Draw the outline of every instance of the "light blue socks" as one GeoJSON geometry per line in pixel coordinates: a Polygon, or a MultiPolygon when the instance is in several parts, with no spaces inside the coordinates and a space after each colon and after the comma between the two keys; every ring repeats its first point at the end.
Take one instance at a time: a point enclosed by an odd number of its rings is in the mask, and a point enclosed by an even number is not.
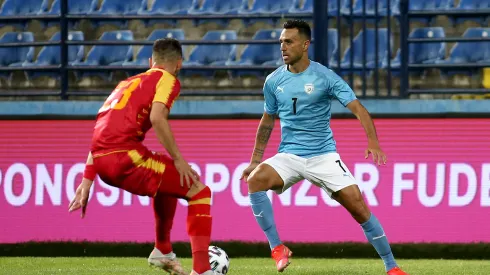
{"type": "Polygon", "coordinates": [[[377,218],[372,213],[370,219],[361,225],[364,231],[365,235],[368,240],[374,247],[379,255],[382,259],[385,265],[386,271],[388,271],[393,268],[398,266],[397,265],[393,255],[389,244],[387,238],[381,225],[377,218]]]}
{"type": "Polygon", "coordinates": [[[249,195],[253,213],[258,223],[264,232],[269,242],[271,249],[281,244],[277,231],[274,219],[274,215],[271,202],[267,196],[266,191],[260,191],[262,192],[250,193],[249,195]]]}

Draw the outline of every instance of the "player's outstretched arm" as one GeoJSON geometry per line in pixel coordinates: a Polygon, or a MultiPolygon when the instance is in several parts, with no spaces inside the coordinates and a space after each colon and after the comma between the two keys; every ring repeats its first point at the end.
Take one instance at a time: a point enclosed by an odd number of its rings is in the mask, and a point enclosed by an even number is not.
{"type": "Polygon", "coordinates": [[[361,103],[358,99],[356,99],[349,103],[347,107],[360,121],[367,135],[368,139],[368,147],[365,151],[365,158],[367,159],[370,153],[371,155],[372,153],[373,161],[379,165],[386,164],[386,157],[385,153],[381,150],[378,139],[375,126],[371,116],[368,111],[361,103]]]}
{"type": "Polygon", "coordinates": [[[181,184],[183,187],[184,181],[184,177],[189,189],[191,184],[198,178],[198,175],[183,158],[178,148],[173,134],[171,130],[169,122],[168,123],[169,109],[163,103],[159,102],[154,102],[150,114],[150,120],[160,143],[164,146],[174,161],[175,165],[181,176],[181,184]]]}
{"type": "Polygon", "coordinates": [[[274,115],[269,114],[266,112],[264,112],[259,125],[256,135],[255,144],[249,167],[246,168],[243,173],[242,178],[246,180],[251,172],[261,163],[263,156],[272,132],[274,127],[275,118],[274,115]]]}

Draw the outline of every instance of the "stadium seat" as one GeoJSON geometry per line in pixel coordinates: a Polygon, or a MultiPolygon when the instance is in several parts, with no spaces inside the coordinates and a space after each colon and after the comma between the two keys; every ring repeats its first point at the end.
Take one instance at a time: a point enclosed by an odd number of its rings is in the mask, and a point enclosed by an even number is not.
{"type": "MultiPolygon", "coordinates": [[[[85,61],[73,62],[73,66],[95,66],[102,65],[100,66],[113,65],[122,65],[124,62],[132,60],[133,54],[133,47],[130,45],[97,45],[92,47],[92,48],[88,53],[85,61]]],[[[111,31],[103,33],[99,40],[106,41],[133,41],[133,33],[128,30],[123,30],[121,31],[111,31]]],[[[95,72],[97,71],[80,71],[76,74],[80,77],[91,76],[95,75],[100,77],[109,81],[112,79],[112,75],[105,71],[95,72]]]]}
{"type": "MultiPolygon", "coordinates": [[[[409,0],[409,11],[437,11],[450,9],[453,5],[453,0],[409,0]]],[[[411,21],[416,21],[427,24],[432,24],[436,16],[432,15],[427,15],[424,19],[423,17],[417,18],[412,18],[411,21]]]]}
{"type": "MultiPolygon", "coordinates": [[[[290,8],[289,13],[313,13],[313,4],[314,0],[295,0],[292,7],[290,8]]],[[[330,0],[332,1],[328,1],[328,14],[331,16],[336,16],[338,12],[337,0],[330,0]]],[[[344,3],[351,0],[341,0],[341,7],[346,4],[344,3]]]]}
{"type": "MultiPolygon", "coordinates": [[[[194,0],[192,5],[188,12],[191,15],[197,15],[195,16],[204,15],[231,15],[238,14],[238,11],[243,4],[243,0],[194,0]]],[[[230,19],[194,19],[196,25],[208,22],[215,22],[220,24],[224,27],[229,23],[230,19]]]]}
{"type": "MultiPolygon", "coordinates": [[[[444,59],[445,55],[446,47],[446,43],[442,42],[429,42],[427,43],[410,43],[408,56],[409,64],[433,64],[439,61],[444,59]]],[[[444,38],[445,36],[444,28],[440,27],[434,27],[430,28],[416,28],[410,33],[409,38],[444,38]]],[[[395,57],[391,63],[392,70],[394,75],[398,74],[401,63],[401,53],[400,48],[397,52],[395,57]]],[[[420,73],[425,70],[416,70],[411,70],[411,72],[420,73]]],[[[387,68],[387,62],[383,63],[383,67],[387,68]]]]}
{"type": "MultiPolygon", "coordinates": [[[[313,0],[303,0],[305,1],[299,0],[295,0],[292,7],[289,9],[289,13],[313,13],[313,0]]],[[[336,5],[336,1],[329,1],[329,12],[330,14],[330,9],[331,3],[335,2],[336,5]]]]}
{"type": "Polygon", "coordinates": [[[450,8],[454,5],[452,0],[410,0],[409,3],[409,10],[412,11],[428,11],[445,10],[450,8]]]}
{"type": "MultiPolygon", "coordinates": [[[[61,57],[60,46],[46,46],[41,49],[38,55],[36,60],[33,62],[25,62],[21,65],[26,66],[38,66],[61,65],[61,57]]],[[[68,64],[70,65],[75,62],[79,62],[83,59],[84,55],[84,45],[73,45],[68,47],[68,64]]],[[[49,76],[55,78],[59,78],[60,74],[56,72],[37,71],[33,72],[28,71],[26,74],[26,78],[29,79],[38,77],[43,76],[49,76]]],[[[83,32],[79,31],[71,31],[68,35],[68,41],[84,41],[84,36],[83,32]]],[[[58,32],[51,37],[50,41],[60,41],[60,33],[58,32]]]]}
{"type": "MultiPolygon", "coordinates": [[[[368,16],[376,16],[376,2],[378,2],[378,16],[382,17],[383,16],[387,16],[388,12],[388,0],[384,0],[380,1],[376,0],[357,0],[354,4],[352,13],[354,17],[359,17],[363,16],[363,5],[365,5],[365,13],[368,16]]],[[[399,11],[398,6],[400,1],[396,0],[390,0],[391,10],[390,15],[394,16],[398,15],[399,11]]],[[[350,16],[350,1],[346,1],[343,6],[341,12],[345,16],[350,16]]]]}
{"type": "MultiPolygon", "coordinates": [[[[101,4],[100,9],[89,13],[91,14],[102,15],[113,15],[117,14],[122,15],[136,15],[141,10],[148,5],[148,0],[103,0],[101,4]]],[[[113,24],[119,27],[124,28],[128,26],[128,20],[99,20],[94,24],[97,26],[108,24],[113,24]]]]}
{"type": "MultiPolygon", "coordinates": [[[[444,60],[438,60],[437,63],[442,64],[455,64],[455,65],[463,63],[490,63],[490,41],[483,41],[479,42],[459,42],[454,45],[451,50],[448,58],[444,60]]],[[[462,37],[465,38],[488,38],[490,35],[490,28],[468,28],[464,33],[462,37]]],[[[462,74],[466,74],[470,75],[480,70],[480,68],[442,68],[441,72],[445,75],[462,74]]]]}
{"type": "MultiPolygon", "coordinates": [[[[25,62],[32,62],[34,55],[34,47],[30,46],[22,46],[18,47],[0,47],[0,66],[5,67],[9,66],[12,67],[17,67],[21,66],[25,62]]],[[[6,32],[0,39],[0,43],[15,43],[30,42],[34,42],[34,37],[32,32],[6,32]]],[[[13,74],[10,72],[0,72],[0,77],[6,79],[10,82],[13,74]]]]}
{"type": "MultiPolygon", "coordinates": [[[[0,16],[23,16],[36,15],[40,13],[48,11],[48,0],[21,0],[23,1],[15,0],[5,0],[2,5],[0,9],[0,16]]],[[[17,28],[23,29],[27,28],[27,20],[25,21],[15,21],[15,23],[10,23],[6,24],[1,22],[0,27],[8,25],[13,26],[17,28]]]]}
{"type": "MultiPolygon", "coordinates": [[[[366,50],[365,54],[366,58],[365,69],[371,72],[375,69],[377,63],[377,68],[381,68],[384,62],[388,57],[388,38],[390,45],[390,50],[391,52],[393,41],[392,43],[392,38],[389,34],[386,28],[378,28],[378,60],[376,60],[376,46],[375,35],[376,29],[366,29],[366,33],[365,35],[362,29],[354,39],[352,47],[348,47],[345,51],[341,64],[341,73],[345,74],[349,73],[347,69],[351,68],[350,59],[352,54],[353,62],[352,66],[354,74],[359,74],[362,72],[363,64],[363,46],[364,34],[366,39],[367,44],[365,48],[366,50]]],[[[331,67],[336,69],[336,62],[332,62],[331,67]]]]}
{"type": "MultiPolygon", "coordinates": [[[[140,48],[136,54],[134,60],[130,61],[126,61],[121,64],[124,66],[144,66],[144,68],[149,68],[149,59],[152,54],[152,45],[145,45],[140,48]]],[[[157,29],[150,34],[147,39],[149,41],[154,41],[161,38],[174,38],[180,40],[185,40],[185,35],[183,29],[167,29],[169,30],[161,29],[157,29]]],[[[140,70],[136,71],[128,71],[128,75],[133,75],[142,71],[140,70]]],[[[183,50],[185,51],[185,46],[183,46],[183,50]]]]}
{"type": "MultiPolygon", "coordinates": [[[[83,15],[87,14],[92,13],[96,10],[97,6],[98,0],[68,0],[68,13],[70,14],[83,15]]],[[[48,14],[55,15],[60,14],[60,0],[54,0],[50,10],[46,13],[48,14]]]]}
{"type": "MultiPolygon", "coordinates": [[[[475,10],[490,9],[490,0],[460,0],[458,4],[452,10],[464,12],[470,10],[475,10]]],[[[466,21],[473,21],[482,25],[488,25],[489,16],[461,17],[457,15],[453,16],[450,16],[451,20],[452,20],[453,24],[459,24],[466,21]]]]}
{"type": "MultiPolygon", "coordinates": [[[[239,14],[261,14],[265,15],[276,14],[288,14],[289,10],[293,5],[293,0],[254,0],[251,5],[248,5],[249,2],[246,0],[244,0],[243,4],[239,10],[239,14]]],[[[280,18],[274,18],[270,19],[243,19],[244,24],[252,24],[256,22],[263,21],[267,22],[269,24],[275,24],[280,18]]]]}
{"type": "MultiPolygon", "coordinates": [[[[236,44],[217,44],[215,45],[198,45],[190,52],[189,60],[184,62],[184,66],[196,66],[205,65],[216,66],[225,65],[229,61],[236,61],[236,44]]],[[[236,40],[237,36],[236,32],[231,30],[225,31],[208,31],[201,40],[214,41],[236,40]]],[[[214,73],[210,70],[186,70],[188,69],[182,71],[184,75],[199,75],[211,77],[214,73]]]]}
{"type": "MultiPolygon", "coordinates": [[[[145,15],[184,15],[188,14],[188,10],[192,8],[193,0],[178,0],[174,1],[162,0],[154,0],[152,5],[147,9],[142,9],[138,11],[138,14],[145,15]]],[[[151,20],[144,20],[148,26],[158,23],[165,23],[170,24],[175,26],[178,20],[170,19],[153,19],[151,20]]]]}
{"type": "MultiPolygon", "coordinates": [[[[83,15],[87,14],[92,13],[97,9],[98,0],[68,0],[68,13],[75,15],[83,15]]],[[[60,15],[60,0],[54,0],[50,10],[46,12],[40,14],[55,15],[60,15]]],[[[78,21],[69,20],[69,29],[76,28],[78,24],[78,21]]],[[[48,21],[47,26],[49,27],[55,25],[59,25],[59,18],[52,21],[48,21]]]]}
{"type": "MultiPolygon", "coordinates": [[[[239,61],[229,61],[225,64],[230,65],[242,66],[255,65],[274,65],[278,62],[282,62],[282,56],[279,43],[278,41],[281,33],[282,29],[272,29],[270,30],[260,30],[256,32],[252,39],[255,40],[275,40],[278,42],[274,44],[251,44],[246,46],[241,56],[239,61]]],[[[263,76],[265,72],[264,70],[237,70],[231,75],[238,76],[250,75],[259,76],[263,76]]]]}

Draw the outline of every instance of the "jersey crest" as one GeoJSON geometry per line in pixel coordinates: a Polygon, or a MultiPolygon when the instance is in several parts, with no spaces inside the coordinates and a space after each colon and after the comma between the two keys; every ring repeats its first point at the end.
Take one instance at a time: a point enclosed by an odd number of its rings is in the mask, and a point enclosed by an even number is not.
{"type": "Polygon", "coordinates": [[[312,84],[305,84],[304,86],[304,90],[307,94],[311,94],[314,90],[314,85],[312,84]]]}

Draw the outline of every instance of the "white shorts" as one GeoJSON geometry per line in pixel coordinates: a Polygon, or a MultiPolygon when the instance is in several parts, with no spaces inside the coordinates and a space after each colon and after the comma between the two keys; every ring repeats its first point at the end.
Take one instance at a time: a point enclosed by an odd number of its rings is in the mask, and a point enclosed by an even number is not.
{"type": "Polygon", "coordinates": [[[274,156],[264,161],[264,163],[269,165],[277,172],[284,182],[283,189],[274,190],[277,194],[281,194],[299,181],[306,179],[315,185],[326,191],[330,197],[334,193],[348,186],[358,184],[347,167],[342,161],[338,153],[329,153],[309,158],[304,158],[288,153],[279,153],[274,156]]]}

